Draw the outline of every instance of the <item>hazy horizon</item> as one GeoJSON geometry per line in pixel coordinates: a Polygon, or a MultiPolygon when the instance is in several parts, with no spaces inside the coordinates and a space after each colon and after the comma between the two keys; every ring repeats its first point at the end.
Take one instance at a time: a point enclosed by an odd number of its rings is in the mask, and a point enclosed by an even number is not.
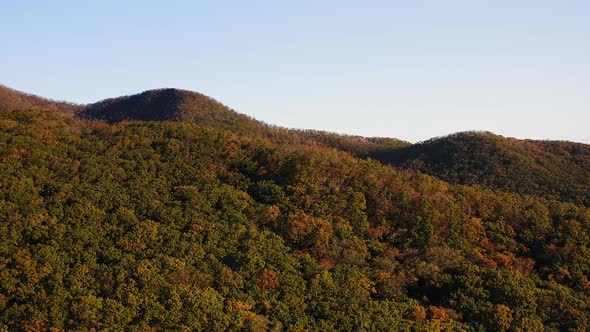
{"type": "Polygon", "coordinates": [[[589,123],[590,47],[587,41],[590,36],[590,4],[580,1],[522,1],[517,4],[507,1],[482,2],[452,1],[443,4],[432,1],[419,1],[411,3],[370,1],[356,4],[341,2],[299,2],[290,6],[268,2],[221,4],[171,1],[164,4],[130,1],[123,4],[107,0],[93,5],[61,0],[50,4],[37,1],[4,4],[0,18],[0,27],[9,32],[0,55],[1,83],[15,89],[49,98],[86,103],[156,88],[171,87],[197,91],[209,95],[237,111],[271,124],[295,128],[324,130],[355,135],[393,137],[414,142],[465,130],[483,130],[518,138],[565,140],[590,143],[589,123]]]}

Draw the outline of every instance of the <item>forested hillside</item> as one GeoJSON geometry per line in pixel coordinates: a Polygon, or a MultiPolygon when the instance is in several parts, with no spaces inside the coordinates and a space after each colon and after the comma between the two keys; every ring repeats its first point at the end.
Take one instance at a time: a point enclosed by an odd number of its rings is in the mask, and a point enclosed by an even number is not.
{"type": "Polygon", "coordinates": [[[57,112],[61,112],[67,114],[71,114],[76,110],[80,109],[82,106],[71,103],[51,100],[22,92],[12,89],[0,84],[0,110],[19,110],[26,109],[45,110],[57,112]]]}
{"type": "Polygon", "coordinates": [[[307,331],[568,331],[590,330],[590,208],[539,197],[452,184],[413,170],[394,168],[319,144],[274,139],[208,123],[173,121],[118,121],[105,122],[67,117],[51,111],[4,109],[0,114],[0,330],[51,331],[68,330],[307,331]]]}
{"type": "Polygon", "coordinates": [[[85,106],[78,114],[83,118],[103,120],[112,123],[128,120],[161,121],[178,121],[197,124],[253,138],[266,138],[279,145],[302,145],[335,148],[361,158],[370,158],[399,167],[414,169],[440,178],[452,183],[484,186],[492,189],[540,196],[590,206],[590,145],[569,142],[518,140],[483,132],[466,132],[433,139],[418,144],[414,144],[391,138],[369,138],[309,130],[296,130],[271,126],[236,112],[211,98],[198,93],[175,89],[149,90],[140,94],[111,99],[85,106]]]}
{"type": "Polygon", "coordinates": [[[312,145],[336,148],[363,157],[409,145],[410,143],[391,138],[367,138],[358,136],[344,135],[314,130],[297,130],[269,125],[237,112],[215,100],[199,93],[177,89],[161,89],[146,91],[139,94],[109,99],[85,106],[76,114],[82,118],[100,120],[112,123],[137,120],[146,121],[175,121],[191,123],[220,130],[227,130],[239,135],[254,138],[265,138],[282,145],[312,145]]]}
{"type": "Polygon", "coordinates": [[[484,132],[465,132],[429,140],[421,143],[371,154],[372,157],[386,163],[390,163],[399,167],[414,169],[440,178],[453,183],[479,185],[498,190],[537,195],[590,206],[590,145],[560,141],[541,141],[512,139],[484,132]]]}

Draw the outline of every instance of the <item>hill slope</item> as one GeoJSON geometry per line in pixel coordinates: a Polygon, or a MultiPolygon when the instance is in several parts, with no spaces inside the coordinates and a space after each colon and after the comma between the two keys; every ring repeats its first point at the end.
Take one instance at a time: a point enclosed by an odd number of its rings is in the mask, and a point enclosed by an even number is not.
{"type": "Polygon", "coordinates": [[[160,89],[146,91],[139,94],[109,99],[85,106],[79,113],[80,117],[105,121],[109,123],[114,123],[126,120],[151,121],[176,121],[189,122],[244,134],[259,135],[264,128],[262,123],[242,114],[235,112],[217,101],[200,93],[177,89],[160,89]]]}
{"type": "Polygon", "coordinates": [[[554,198],[586,205],[590,205],[590,145],[570,142],[552,141],[519,140],[481,132],[464,132],[430,140],[417,144],[371,155],[376,159],[399,167],[415,169],[453,183],[480,185],[493,189],[554,198]]]}
{"type": "Polygon", "coordinates": [[[195,92],[177,89],[159,89],[146,91],[139,94],[109,99],[85,106],[78,114],[82,118],[101,120],[110,123],[114,123],[126,120],[153,121],[176,121],[192,123],[251,137],[266,138],[278,143],[296,145],[303,144],[330,147],[349,152],[354,155],[365,157],[378,151],[383,151],[396,147],[405,146],[410,144],[401,140],[386,138],[366,138],[358,136],[345,135],[313,130],[295,130],[268,125],[231,109],[208,96],[195,92]]]}
{"type": "MultiPolygon", "coordinates": [[[[540,197],[452,184],[411,169],[395,168],[375,161],[356,158],[340,149],[364,156],[379,155],[405,167],[440,173],[455,182],[486,182],[489,187],[511,186],[514,192],[554,183],[578,183],[583,190],[586,181],[575,182],[573,174],[586,174],[587,146],[556,142],[517,141],[489,134],[465,133],[410,146],[398,140],[367,138],[276,128],[240,115],[204,95],[168,88],[88,105],[77,113],[82,119],[40,109],[0,108],[0,330],[88,330],[369,331],[584,331],[590,329],[590,208],[540,197]],[[550,178],[555,171],[569,175],[550,178]],[[546,176],[551,182],[537,182],[546,176]]],[[[566,195],[561,190],[546,196],[566,195]]]]}
{"type": "Polygon", "coordinates": [[[590,206],[590,146],[576,143],[523,140],[510,139],[488,133],[465,132],[414,144],[391,138],[369,138],[311,130],[295,130],[268,125],[231,109],[217,101],[200,93],[177,89],[161,89],[145,91],[139,94],[109,99],[85,106],[57,102],[19,92],[0,86],[0,109],[45,109],[69,112],[75,110],[78,117],[103,121],[111,124],[123,121],[172,121],[192,123],[218,130],[225,130],[242,136],[267,139],[276,144],[295,146],[301,145],[334,148],[362,158],[371,158],[403,168],[411,168],[440,178],[453,183],[485,186],[494,189],[525,194],[531,194],[590,206]]]}
{"type": "Polygon", "coordinates": [[[0,84],[0,109],[12,111],[13,110],[24,110],[29,109],[40,110],[57,111],[69,113],[79,109],[80,106],[70,103],[51,100],[22,92],[12,89],[0,84]]]}
{"type": "Polygon", "coordinates": [[[62,330],[331,331],[547,331],[588,330],[590,326],[590,208],[537,198],[454,185],[414,171],[401,170],[324,147],[276,145],[268,141],[183,122],[127,122],[110,124],[69,119],[50,112],[34,111],[0,111],[0,276],[0,330],[62,330]]]}

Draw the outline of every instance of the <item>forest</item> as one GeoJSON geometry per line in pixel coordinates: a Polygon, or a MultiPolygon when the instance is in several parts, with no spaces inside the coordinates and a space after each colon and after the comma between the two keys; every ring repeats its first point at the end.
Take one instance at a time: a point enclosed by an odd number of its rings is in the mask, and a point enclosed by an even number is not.
{"type": "Polygon", "coordinates": [[[0,330],[13,331],[577,331],[590,331],[590,146],[577,143],[515,140],[487,133],[463,133],[414,144],[395,139],[358,137],[270,126],[232,110],[203,95],[181,90],[165,89],[84,105],[56,102],[2,88],[0,98],[0,330]]]}

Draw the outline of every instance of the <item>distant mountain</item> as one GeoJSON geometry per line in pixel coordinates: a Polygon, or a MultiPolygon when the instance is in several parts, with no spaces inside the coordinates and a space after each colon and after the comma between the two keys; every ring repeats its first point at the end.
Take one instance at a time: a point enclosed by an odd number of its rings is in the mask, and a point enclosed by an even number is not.
{"type": "Polygon", "coordinates": [[[169,88],[145,91],[139,94],[109,99],[85,106],[78,115],[83,118],[102,120],[111,123],[127,120],[152,121],[177,121],[190,122],[245,134],[260,134],[264,127],[262,123],[252,118],[234,111],[214,99],[199,93],[185,90],[169,88]]]}
{"type": "Polygon", "coordinates": [[[12,111],[13,110],[45,110],[65,112],[70,113],[80,108],[80,106],[72,103],[57,101],[52,100],[29,94],[12,89],[0,84],[0,109],[12,111]]]}
{"type": "Polygon", "coordinates": [[[590,145],[563,141],[542,141],[507,138],[487,132],[463,132],[388,151],[382,151],[371,155],[376,159],[399,167],[415,169],[453,183],[484,186],[493,189],[542,196],[586,205],[590,205],[590,145]]]}
{"type": "Polygon", "coordinates": [[[134,95],[108,99],[85,106],[77,115],[83,118],[99,120],[111,123],[136,120],[143,121],[177,121],[193,123],[252,137],[266,138],[281,144],[298,144],[315,145],[334,148],[345,151],[357,156],[364,157],[376,152],[409,145],[410,143],[401,140],[390,138],[367,138],[359,136],[344,135],[314,130],[296,130],[272,126],[235,111],[212,98],[196,92],[178,89],[167,88],[147,91],[134,95]]]}

